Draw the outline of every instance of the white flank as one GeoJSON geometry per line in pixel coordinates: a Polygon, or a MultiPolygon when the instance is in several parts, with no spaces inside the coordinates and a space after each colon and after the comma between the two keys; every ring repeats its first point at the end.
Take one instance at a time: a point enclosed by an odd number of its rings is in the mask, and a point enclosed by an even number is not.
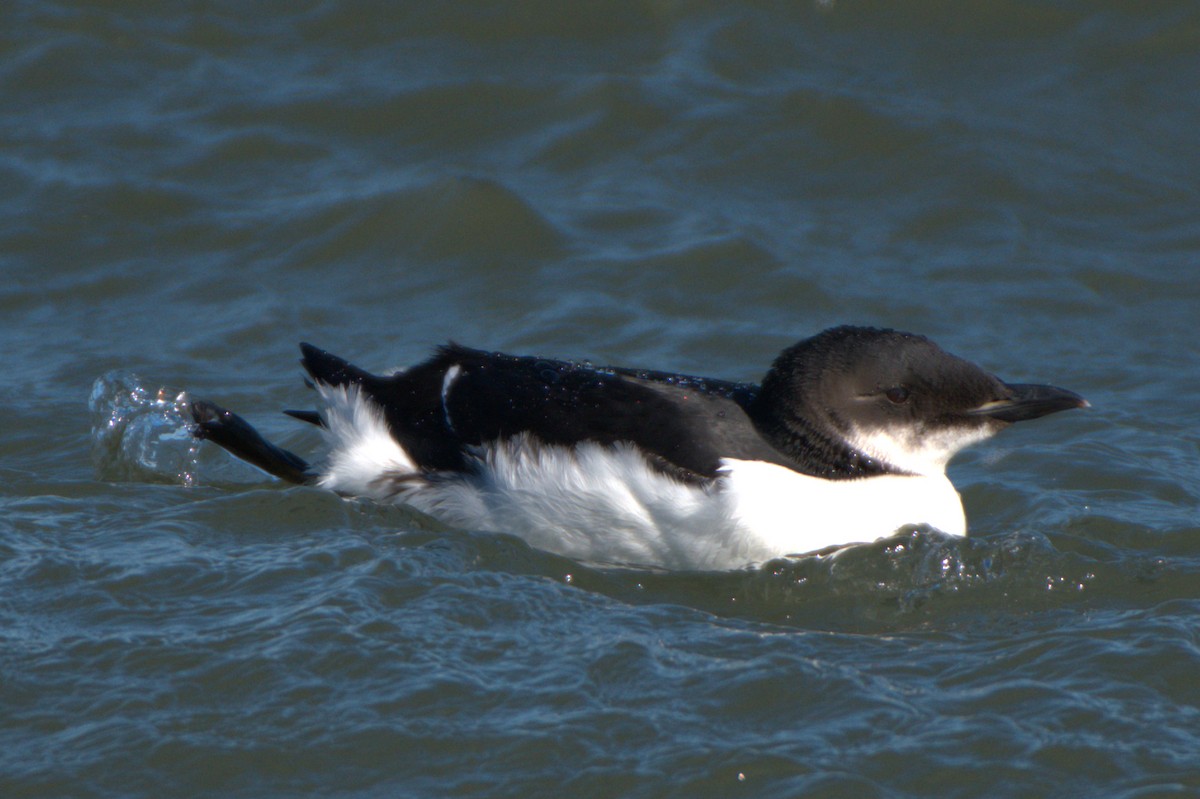
{"type": "Polygon", "coordinates": [[[389,501],[395,493],[391,478],[417,471],[413,461],[390,433],[379,405],[362,396],[358,386],[332,386],[318,382],[316,387],[327,405],[323,417],[325,434],[332,448],[317,485],[345,495],[370,497],[379,501],[389,501]]]}
{"type": "Polygon", "coordinates": [[[404,498],[408,504],[452,524],[470,529],[495,530],[515,533],[537,547],[588,562],[681,568],[723,568],[730,563],[744,564],[750,560],[727,552],[732,524],[726,505],[715,490],[686,485],[653,470],[632,445],[605,446],[586,442],[571,449],[535,445],[522,435],[480,451],[480,475],[436,478],[404,498]]]}

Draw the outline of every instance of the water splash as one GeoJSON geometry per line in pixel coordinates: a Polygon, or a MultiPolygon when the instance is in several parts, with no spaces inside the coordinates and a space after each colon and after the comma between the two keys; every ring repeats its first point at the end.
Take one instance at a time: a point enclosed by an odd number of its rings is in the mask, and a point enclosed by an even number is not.
{"type": "Polygon", "coordinates": [[[92,456],[97,475],[103,480],[164,483],[193,487],[201,481],[241,484],[263,482],[264,474],[248,464],[225,456],[214,447],[204,447],[192,434],[193,421],[188,406],[190,399],[186,391],[147,383],[135,374],[124,370],[113,370],[95,380],[89,399],[92,422],[92,456]]]}
{"type": "Polygon", "coordinates": [[[192,423],[187,407],[188,398],[185,392],[165,387],[150,387],[135,374],[115,369],[94,381],[88,404],[92,415],[92,458],[98,474],[104,479],[165,482],[194,487],[197,478],[198,442],[191,434],[192,423]]]}

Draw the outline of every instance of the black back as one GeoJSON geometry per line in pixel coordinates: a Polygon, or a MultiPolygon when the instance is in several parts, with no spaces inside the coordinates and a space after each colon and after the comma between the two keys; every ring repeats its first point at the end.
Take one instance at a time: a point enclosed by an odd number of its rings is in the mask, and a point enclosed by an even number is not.
{"type": "Polygon", "coordinates": [[[585,441],[607,444],[627,442],[640,447],[654,466],[683,480],[704,481],[715,477],[722,457],[762,460],[795,467],[795,463],[763,440],[747,413],[757,394],[757,385],[642,370],[599,368],[586,364],[481,351],[452,344],[440,349],[434,357],[402,373],[387,377],[374,376],[310,345],[302,345],[304,366],[315,380],[332,385],[357,384],[382,407],[392,433],[422,468],[433,470],[463,470],[471,468],[464,448],[510,438],[527,432],[535,442],[569,447],[585,441]],[[446,374],[456,366],[459,372],[447,383],[446,374]]]}

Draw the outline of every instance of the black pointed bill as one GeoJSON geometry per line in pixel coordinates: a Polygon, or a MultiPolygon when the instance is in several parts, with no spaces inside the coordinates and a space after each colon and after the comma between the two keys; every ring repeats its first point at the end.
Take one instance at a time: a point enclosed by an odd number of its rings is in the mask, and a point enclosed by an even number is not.
{"type": "Polygon", "coordinates": [[[1010,397],[989,402],[969,411],[969,415],[982,415],[1006,422],[1015,422],[1033,419],[1064,410],[1089,407],[1089,403],[1081,396],[1068,390],[1049,385],[1029,384],[1006,384],[1012,393],[1010,397]]]}

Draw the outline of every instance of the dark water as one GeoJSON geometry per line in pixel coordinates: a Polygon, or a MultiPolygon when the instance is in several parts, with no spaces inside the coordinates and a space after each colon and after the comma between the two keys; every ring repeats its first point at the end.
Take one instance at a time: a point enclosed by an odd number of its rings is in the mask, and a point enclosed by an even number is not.
{"type": "Polygon", "coordinates": [[[1200,296],[1200,5],[1178,2],[832,2],[818,3],[275,3],[8,3],[0,13],[0,592],[0,797],[316,796],[1200,797],[1200,347],[1196,344],[1200,296]],[[470,345],[755,380],[781,346],[840,321],[914,329],[1011,380],[1052,382],[1084,393],[1095,407],[1016,428],[953,463],[974,536],[964,542],[917,530],[837,559],[773,563],[756,572],[689,574],[602,570],[541,553],[509,537],[446,529],[403,509],[370,507],[272,483],[170,433],[173,393],[181,387],[236,408],[285,445],[307,453],[317,442],[276,410],[305,404],[294,344],[304,338],[375,369],[407,363],[449,337],[470,345]],[[112,430],[106,407],[131,402],[112,430]]]}

